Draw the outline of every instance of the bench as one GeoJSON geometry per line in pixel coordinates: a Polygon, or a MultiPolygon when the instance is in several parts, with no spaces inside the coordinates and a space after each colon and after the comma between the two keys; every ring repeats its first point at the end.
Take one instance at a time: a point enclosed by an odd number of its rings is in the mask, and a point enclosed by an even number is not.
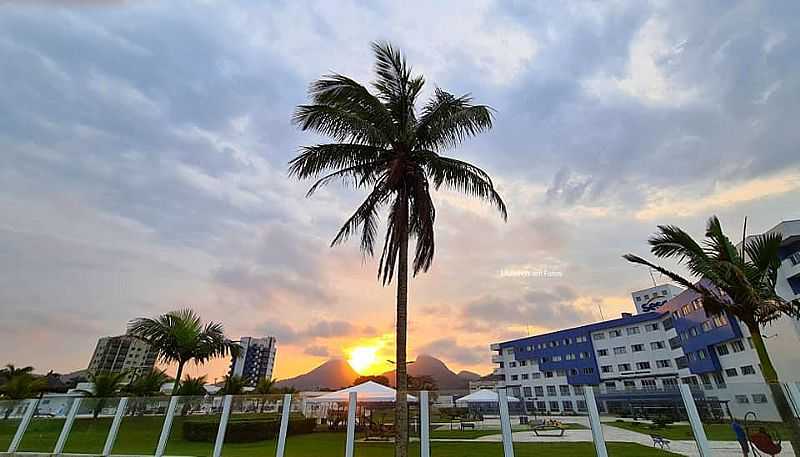
{"type": "Polygon", "coordinates": [[[460,422],[460,428],[462,432],[468,428],[474,430],[476,429],[476,424],[473,422],[460,422]]]}
{"type": "Polygon", "coordinates": [[[666,448],[670,449],[670,441],[662,436],[658,435],[650,435],[650,436],[653,441],[653,445],[654,447],[658,446],[662,449],[666,448]]]}
{"type": "Polygon", "coordinates": [[[557,425],[545,424],[541,424],[530,427],[536,436],[553,436],[562,437],[565,432],[565,428],[557,425]],[[548,433],[553,432],[555,433],[548,433]]]}

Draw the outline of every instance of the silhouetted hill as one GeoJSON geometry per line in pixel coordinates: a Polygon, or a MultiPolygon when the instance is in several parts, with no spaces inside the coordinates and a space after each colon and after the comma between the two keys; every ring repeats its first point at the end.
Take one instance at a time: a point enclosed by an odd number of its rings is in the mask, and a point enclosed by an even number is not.
{"type": "MultiPolygon", "coordinates": [[[[469,381],[478,379],[480,376],[474,373],[463,371],[457,374],[450,370],[445,363],[434,357],[427,355],[419,355],[414,362],[408,365],[408,371],[411,376],[420,376],[427,375],[432,377],[436,382],[439,390],[456,390],[467,389],[469,381]]],[[[394,370],[384,373],[389,380],[392,386],[395,386],[396,375],[394,370]]]]}
{"type": "Polygon", "coordinates": [[[335,389],[338,389],[352,385],[353,381],[359,376],[345,360],[341,359],[331,359],[307,373],[292,378],[276,381],[276,387],[293,387],[301,391],[335,389]]]}

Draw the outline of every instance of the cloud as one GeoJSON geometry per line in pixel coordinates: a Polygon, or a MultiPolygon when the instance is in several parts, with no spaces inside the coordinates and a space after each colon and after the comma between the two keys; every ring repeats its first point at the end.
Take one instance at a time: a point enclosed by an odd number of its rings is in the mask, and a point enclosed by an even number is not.
{"type": "Polygon", "coordinates": [[[277,321],[272,321],[259,325],[259,332],[265,334],[276,336],[279,342],[283,344],[293,345],[304,344],[317,339],[334,339],[346,337],[367,336],[373,336],[375,332],[374,328],[370,326],[363,326],[354,324],[348,321],[338,320],[321,320],[298,329],[277,321]]]}
{"type": "Polygon", "coordinates": [[[474,365],[484,361],[488,358],[488,345],[482,345],[466,346],[460,345],[456,339],[451,337],[445,337],[430,342],[416,349],[418,354],[424,354],[443,359],[449,363],[453,362],[466,365],[474,365]]]}
{"type": "Polygon", "coordinates": [[[309,346],[305,348],[303,352],[304,354],[316,357],[329,357],[330,354],[327,348],[323,346],[315,345],[313,346],[309,346]]]}

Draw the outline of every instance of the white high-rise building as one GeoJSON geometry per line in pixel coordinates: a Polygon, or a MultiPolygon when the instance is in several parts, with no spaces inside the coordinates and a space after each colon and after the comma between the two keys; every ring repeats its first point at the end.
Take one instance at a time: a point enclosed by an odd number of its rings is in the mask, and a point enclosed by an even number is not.
{"type": "Polygon", "coordinates": [[[230,372],[230,376],[239,376],[244,380],[247,386],[254,387],[261,378],[271,379],[273,371],[276,355],[276,338],[271,336],[261,338],[247,337],[241,337],[239,341],[241,348],[241,354],[236,358],[232,358],[230,372]]]}
{"type": "Polygon", "coordinates": [[[157,358],[157,352],[148,343],[128,335],[102,337],[98,341],[87,370],[88,373],[93,375],[103,372],[115,373],[126,372],[128,382],[153,369],[157,358]]]}
{"type": "Polygon", "coordinates": [[[638,313],[642,313],[654,311],[671,299],[683,292],[682,288],[669,284],[661,284],[645,289],[632,292],[631,296],[638,313]]]}

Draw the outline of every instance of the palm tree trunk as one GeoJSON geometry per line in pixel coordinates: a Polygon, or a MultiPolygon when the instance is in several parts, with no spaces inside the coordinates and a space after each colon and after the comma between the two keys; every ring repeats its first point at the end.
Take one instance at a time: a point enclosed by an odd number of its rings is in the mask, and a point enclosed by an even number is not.
{"type": "Polygon", "coordinates": [[[395,419],[395,457],[408,457],[408,410],[407,397],[408,383],[406,359],[407,329],[408,249],[408,201],[403,193],[399,219],[399,232],[400,242],[398,259],[396,337],[396,384],[397,385],[395,419]]]}
{"type": "Polygon", "coordinates": [[[171,395],[175,395],[177,394],[180,383],[185,362],[186,361],[179,361],[178,365],[177,370],[176,376],[171,394],[171,395]]]}
{"type": "Polygon", "coordinates": [[[757,323],[754,322],[746,324],[750,332],[754,347],[758,356],[763,376],[770,390],[778,412],[782,422],[790,426],[791,434],[790,439],[795,457],[800,457],[800,422],[794,413],[790,405],[783,387],[779,381],[777,374],[766,348],[757,323]]]}

